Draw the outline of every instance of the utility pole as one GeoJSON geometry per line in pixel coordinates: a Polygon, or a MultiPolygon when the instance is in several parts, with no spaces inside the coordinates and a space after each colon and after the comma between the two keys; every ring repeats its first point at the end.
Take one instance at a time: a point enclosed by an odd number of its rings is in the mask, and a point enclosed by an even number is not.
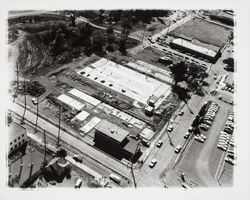
{"type": "Polygon", "coordinates": [[[46,150],[47,152],[46,143],[46,132],[44,129],[44,165],[46,162],[46,150]]]}
{"type": "Polygon", "coordinates": [[[25,108],[24,106],[24,111],[21,122],[19,123],[24,124],[24,118],[26,110],[26,84],[25,79],[23,83],[24,95],[24,100],[25,106],[24,104],[25,108]]]}
{"type": "Polygon", "coordinates": [[[35,132],[37,132],[37,128],[38,118],[38,113],[39,105],[39,101],[37,97],[37,103],[36,116],[36,121],[35,128],[35,132]]]}
{"type": "Polygon", "coordinates": [[[140,145],[140,141],[142,140],[139,140],[136,150],[134,155],[131,156],[130,161],[131,162],[130,167],[131,172],[133,180],[134,186],[136,189],[137,187],[137,185],[134,173],[133,165],[133,161],[135,154],[136,156],[139,150],[140,145]]]}
{"type": "Polygon", "coordinates": [[[16,90],[14,95],[13,102],[15,102],[15,98],[18,96],[19,84],[19,71],[18,62],[16,65],[16,84],[17,82],[16,90]]]}
{"type": "Polygon", "coordinates": [[[59,112],[59,123],[58,136],[57,145],[59,148],[60,144],[60,136],[61,122],[61,115],[62,107],[60,107],[59,112]]]}

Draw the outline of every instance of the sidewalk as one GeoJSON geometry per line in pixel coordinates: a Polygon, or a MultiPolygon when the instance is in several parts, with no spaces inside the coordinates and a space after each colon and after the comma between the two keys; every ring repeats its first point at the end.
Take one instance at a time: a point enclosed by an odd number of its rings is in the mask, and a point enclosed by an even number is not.
{"type": "MultiPolygon", "coordinates": [[[[73,136],[62,130],[60,132],[61,140],[69,144],[73,144],[75,148],[76,148],[83,153],[98,162],[110,169],[115,171],[119,174],[131,180],[131,176],[130,172],[125,165],[122,164],[99,151],[73,136]]],[[[39,118],[38,122],[38,126],[45,130],[49,133],[57,137],[58,133],[58,128],[47,121],[43,119],[39,118]]],[[[36,115],[31,112],[28,110],[26,110],[25,118],[30,122],[34,124],[35,124],[36,115]]],[[[21,116],[23,115],[23,109],[20,105],[15,105],[12,109],[14,112],[21,116]]]]}

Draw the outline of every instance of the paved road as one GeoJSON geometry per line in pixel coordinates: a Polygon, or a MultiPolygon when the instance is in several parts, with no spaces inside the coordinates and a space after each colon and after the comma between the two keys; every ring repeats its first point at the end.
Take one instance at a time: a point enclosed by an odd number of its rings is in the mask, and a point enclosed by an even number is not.
{"type": "MultiPolygon", "coordinates": [[[[75,149],[76,148],[85,154],[91,157],[95,160],[102,163],[105,166],[114,170],[121,175],[130,179],[131,177],[130,171],[128,170],[126,166],[104,154],[75,137],[66,132],[62,130],[61,129],[60,136],[61,140],[69,144],[74,144],[75,149]]],[[[54,136],[57,137],[58,133],[58,128],[47,121],[43,119],[39,118],[38,122],[38,126],[50,133],[54,136]]],[[[25,117],[26,119],[34,124],[35,124],[36,115],[28,110],[26,110],[25,117]]],[[[16,113],[21,116],[23,115],[23,107],[20,106],[16,104],[12,108],[12,110],[16,113]]]]}
{"type": "MultiPolygon", "coordinates": [[[[164,35],[169,32],[182,25],[194,17],[194,14],[188,14],[186,17],[178,21],[177,21],[166,28],[164,29],[159,33],[154,34],[151,38],[152,38],[152,41],[156,41],[157,38],[163,35],[164,35]]],[[[149,39],[145,37],[141,43],[141,44],[135,47],[128,50],[128,54],[130,55],[134,55],[139,52],[146,48],[147,47],[153,45],[147,40],[149,39]]],[[[178,14],[177,12],[170,16],[170,19],[175,19],[175,18],[178,14]]]]}
{"type": "MultiPolygon", "coordinates": [[[[100,26],[93,23],[89,21],[90,20],[84,17],[81,16],[76,19],[76,23],[83,22],[87,23],[94,27],[98,29],[105,30],[108,28],[101,26],[100,26]]],[[[137,40],[140,40],[140,38],[129,35],[128,36],[129,38],[137,40]]],[[[115,30],[114,31],[115,33],[122,34],[121,31],[115,30]]]]}

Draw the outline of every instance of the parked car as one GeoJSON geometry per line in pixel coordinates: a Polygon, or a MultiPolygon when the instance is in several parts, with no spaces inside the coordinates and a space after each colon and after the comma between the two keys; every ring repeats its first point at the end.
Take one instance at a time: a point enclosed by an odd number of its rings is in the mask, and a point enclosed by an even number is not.
{"type": "Polygon", "coordinates": [[[201,142],[202,144],[205,140],[201,137],[199,136],[195,136],[194,138],[195,140],[201,142]]]}
{"type": "Polygon", "coordinates": [[[34,105],[37,105],[38,103],[38,102],[37,98],[32,98],[31,100],[34,105]]]}
{"type": "Polygon", "coordinates": [[[158,141],[156,146],[160,148],[162,146],[163,142],[164,141],[160,140],[158,141]]]}
{"type": "Polygon", "coordinates": [[[187,139],[190,135],[191,133],[187,131],[184,135],[184,138],[187,139]]]}
{"type": "Polygon", "coordinates": [[[156,159],[152,159],[152,160],[149,165],[150,168],[152,168],[156,165],[157,161],[156,159]]]}
{"type": "Polygon", "coordinates": [[[151,143],[143,139],[141,142],[145,147],[150,147],[151,144],[149,144],[151,143]]]}
{"type": "Polygon", "coordinates": [[[193,131],[193,127],[191,125],[188,130],[188,132],[192,133],[191,132],[193,131]]]}
{"type": "Polygon", "coordinates": [[[212,124],[212,122],[207,120],[204,120],[203,123],[208,124],[206,125],[211,126],[212,124]]]}
{"type": "Polygon", "coordinates": [[[176,149],[175,147],[175,152],[178,153],[179,153],[182,147],[181,145],[177,145],[176,149]]]}
{"type": "Polygon", "coordinates": [[[235,164],[234,160],[228,157],[227,158],[226,156],[225,161],[230,164],[235,165],[235,164]]]}
{"type": "Polygon", "coordinates": [[[55,180],[51,180],[48,182],[52,185],[56,185],[56,181],[55,180]]]}
{"type": "Polygon", "coordinates": [[[79,155],[75,154],[75,156],[74,154],[72,158],[77,162],[78,162],[82,163],[82,159],[79,155]]]}
{"type": "Polygon", "coordinates": [[[210,127],[206,124],[201,124],[200,127],[202,130],[207,131],[209,128],[210,127]]]}
{"type": "Polygon", "coordinates": [[[184,111],[180,111],[179,114],[179,116],[182,116],[184,113],[184,111]]]}
{"type": "Polygon", "coordinates": [[[170,132],[173,130],[173,126],[172,125],[168,126],[168,127],[167,131],[170,132]]]}

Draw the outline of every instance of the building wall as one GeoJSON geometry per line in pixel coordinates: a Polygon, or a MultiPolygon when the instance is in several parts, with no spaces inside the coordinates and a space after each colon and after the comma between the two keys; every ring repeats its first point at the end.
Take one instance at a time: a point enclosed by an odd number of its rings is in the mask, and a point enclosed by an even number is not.
{"type": "Polygon", "coordinates": [[[132,157],[133,154],[129,152],[124,149],[123,148],[125,142],[126,144],[127,140],[128,139],[125,139],[120,143],[114,140],[101,132],[97,130],[96,129],[95,134],[94,141],[96,146],[101,148],[102,150],[119,159],[123,158],[128,159],[131,157],[132,157]]]}
{"type": "Polygon", "coordinates": [[[9,145],[8,152],[10,153],[12,152],[27,142],[27,131],[22,131],[24,132],[17,132],[15,137],[10,140],[9,141],[9,145]]]}

